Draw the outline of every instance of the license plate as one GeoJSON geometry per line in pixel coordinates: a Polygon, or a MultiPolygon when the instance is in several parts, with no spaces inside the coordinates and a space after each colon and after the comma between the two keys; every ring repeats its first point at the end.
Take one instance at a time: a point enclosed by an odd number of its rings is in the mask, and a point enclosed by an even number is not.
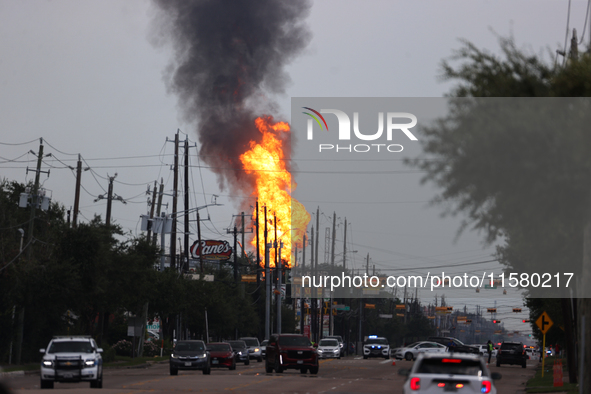
{"type": "Polygon", "coordinates": [[[217,364],[220,362],[217,360],[212,360],[212,364],[217,364]]]}
{"type": "Polygon", "coordinates": [[[190,362],[185,362],[185,366],[190,366],[193,364],[190,362]]]}
{"type": "Polygon", "coordinates": [[[64,378],[69,379],[73,378],[73,375],[71,374],[64,374],[64,378]]]}
{"type": "Polygon", "coordinates": [[[303,364],[303,360],[298,360],[297,363],[299,364],[303,364]]]}

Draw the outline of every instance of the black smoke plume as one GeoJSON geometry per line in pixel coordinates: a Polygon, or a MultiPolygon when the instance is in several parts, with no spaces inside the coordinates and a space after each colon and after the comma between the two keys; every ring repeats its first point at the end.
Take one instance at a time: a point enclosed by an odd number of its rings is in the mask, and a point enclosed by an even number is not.
{"type": "MultiPolygon", "coordinates": [[[[284,70],[285,66],[304,49],[310,38],[310,34],[303,22],[312,5],[306,0],[297,1],[291,0],[155,0],[158,9],[155,21],[159,35],[173,44],[174,56],[166,75],[168,90],[177,95],[184,118],[196,125],[200,146],[200,156],[216,173],[222,190],[227,186],[234,192],[252,192],[252,182],[241,169],[240,154],[249,149],[249,140],[260,141],[261,134],[253,124],[257,116],[273,114],[275,105],[269,95],[284,93],[289,77],[284,70]]],[[[289,160],[289,138],[286,153],[289,160]]]]}

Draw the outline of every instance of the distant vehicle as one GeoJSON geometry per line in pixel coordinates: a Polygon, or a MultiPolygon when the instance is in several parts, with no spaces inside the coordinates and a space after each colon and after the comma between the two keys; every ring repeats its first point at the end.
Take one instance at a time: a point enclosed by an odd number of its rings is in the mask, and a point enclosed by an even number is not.
{"type": "Polygon", "coordinates": [[[211,362],[209,353],[204,342],[200,340],[184,340],[180,341],[177,341],[169,359],[170,375],[178,375],[178,370],[201,370],[204,375],[209,375],[211,371],[211,362]]]}
{"type": "Polygon", "coordinates": [[[249,355],[250,359],[256,359],[258,363],[259,362],[262,362],[263,359],[260,344],[258,338],[252,337],[243,337],[239,339],[242,340],[248,345],[249,349],[249,355]]]}
{"type": "Polygon", "coordinates": [[[268,343],[268,340],[265,340],[261,342],[261,347],[260,345],[261,353],[262,357],[265,358],[266,356],[266,347],[268,343]]]}
{"type": "Polygon", "coordinates": [[[341,348],[339,343],[337,339],[331,338],[324,338],[319,341],[317,349],[318,357],[321,358],[341,358],[341,348]]]}
{"type": "Polygon", "coordinates": [[[433,336],[428,338],[428,341],[436,342],[448,347],[450,352],[467,353],[480,355],[480,351],[479,347],[466,345],[458,339],[453,337],[441,337],[433,336]],[[454,345],[450,347],[450,343],[454,345]]]}
{"type": "Polygon", "coordinates": [[[249,350],[247,345],[244,341],[238,340],[236,341],[227,341],[231,346],[233,351],[234,351],[237,362],[243,362],[245,366],[250,364],[249,350]]]}
{"type": "Polygon", "coordinates": [[[417,358],[420,353],[441,353],[446,352],[447,347],[438,343],[434,342],[424,341],[416,342],[405,347],[395,349],[394,356],[397,359],[405,359],[411,361],[417,358]]]}
{"type": "Polygon", "coordinates": [[[220,343],[208,343],[206,347],[210,354],[211,363],[211,367],[226,367],[230,370],[236,370],[236,360],[235,355],[229,343],[218,342],[220,343]]]}
{"type": "Polygon", "coordinates": [[[270,338],[266,348],[266,354],[265,369],[266,373],[272,373],[274,369],[276,373],[281,373],[286,369],[299,369],[301,374],[305,374],[308,370],[313,374],[317,374],[319,370],[318,356],[316,351],[306,336],[297,334],[273,334],[270,338]]]}
{"type": "Polygon", "coordinates": [[[323,338],[326,339],[336,339],[339,343],[340,348],[342,354],[344,351],[344,343],[342,337],[337,335],[332,335],[334,336],[327,336],[323,338]]]}
{"type": "Polygon", "coordinates": [[[83,381],[90,382],[90,388],[102,388],[103,382],[103,362],[101,354],[104,350],[98,347],[94,339],[88,336],[56,336],[49,343],[47,349],[40,349],[42,356],[40,371],[40,385],[41,389],[52,389],[54,386],[54,382],[79,382],[83,381]]]}
{"type": "Polygon", "coordinates": [[[496,366],[499,367],[503,364],[517,365],[521,365],[523,369],[527,367],[527,361],[528,357],[525,351],[525,348],[522,342],[503,342],[497,354],[496,361],[496,366]]]}
{"type": "Polygon", "coordinates": [[[386,359],[390,359],[390,349],[389,344],[386,338],[376,336],[371,334],[365,342],[363,348],[363,358],[366,359],[370,357],[383,357],[386,359]]]}
{"type": "Polygon", "coordinates": [[[418,392],[433,393],[442,393],[457,392],[463,394],[477,393],[496,394],[497,392],[492,381],[502,378],[500,374],[490,372],[486,366],[483,358],[476,354],[454,353],[445,353],[427,353],[419,355],[411,369],[400,369],[398,373],[407,377],[403,387],[404,394],[409,394],[418,392]]]}
{"type": "MultiPolygon", "coordinates": [[[[474,347],[478,347],[480,355],[488,357],[488,345],[486,344],[475,344],[471,345],[468,345],[474,347]]],[[[491,354],[492,357],[496,357],[497,353],[497,348],[493,346],[493,350],[491,354]]]]}

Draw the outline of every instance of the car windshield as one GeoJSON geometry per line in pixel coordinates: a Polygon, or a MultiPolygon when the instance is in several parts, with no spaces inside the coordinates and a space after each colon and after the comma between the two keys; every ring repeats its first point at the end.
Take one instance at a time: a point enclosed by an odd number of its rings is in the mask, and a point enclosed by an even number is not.
{"type": "Polygon", "coordinates": [[[89,341],[60,341],[58,342],[53,342],[48,351],[48,353],[93,353],[93,347],[89,341]]]}
{"type": "Polygon", "coordinates": [[[245,342],[243,341],[229,341],[228,343],[230,344],[233,349],[242,349],[247,347],[245,342]]]}
{"type": "Polygon", "coordinates": [[[207,346],[207,350],[212,351],[229,351],[231,350],[230,345],[226,344],[208,344],[207,346]]]}
{"type": "Polygon", "coordinates": [[[255,338],[251,338],[253,339],[243,339],[244,342],[249,346],[255,346],[253,347],[259,346],[258,340],[255,338]]]}
{"type": "Polygon", "coordinates": [[[388,343],[386,339],[382,338],[377,338],[375,339],[371,339],[367,340],[366,344],[373,345],[388,345],[388,343]]]}
{"type": "Polygon", "coordinates": [[[422,360],[415,373],[424,374],[443,374],[483,376],[483,373],[480,361],[472,359],[436,358],[427,358],[422,360]]]}
{"type": "Polygon", "coordinates": [[[501,349],[504,350],[510,349],[517,350],[521,349],[523,345],[519,344],[504,343],[501,345],[501,349]]]}
{"type": "Polygon", "coordinates": [[[205,347],[203,343],[201,342],[178,342],[175,347],[176,352],[177,351],[204,351],[205,347]]]}
{"type": "Polygon", "coordinates": [[[335,339],[323,339],[319,341],[319,346],[331,346],[335,347],[339,345],[338,341],[335,339]]]}
{"type": "Polygon", "coordinates": [[[299,346],[306,347],[310,346],[310,342],[307,337],[301,336],[280,336],[278,340],[279,345],[284,346],[299,346]]]}
{"type": "Polygon", "coordinates": [[[266,346],[268,344],[268,340],[264,340],[261,344],[261,346],[266,346]]]}

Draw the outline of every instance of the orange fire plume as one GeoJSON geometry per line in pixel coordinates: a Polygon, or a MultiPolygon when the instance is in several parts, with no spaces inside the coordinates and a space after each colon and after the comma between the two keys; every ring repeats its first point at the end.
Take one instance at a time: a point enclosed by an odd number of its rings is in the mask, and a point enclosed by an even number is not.
{"type": "MultiPolygon", "coordinates": [[[[256,176],[256,190],[252,193],[259,199],[259,212],[253,211],[254,215],[259,218],[264,218],[264,205],[267,207],[268,235],[268,242],[272,243],[275,239],[274,226],[274,215],[277,219],[277,240],[283,242],[281,257],[286,267],[291,267],[292,251],[292,243],[301,247],[304,234],[311,217],[303,205],[291,197],[291,193],[295,190],[297,184],[292,181],[291,173],[286,169],[282,138],[282,133],[290,133],[290,125],[285,122],[274,122],[271,116],[257,118],[254,123],[263,136],[261,143],[250,141],[250,150],[240,156],[245,172],[256,176]]],[[[264,219],[259,224],[259,247],[260,254],[263,259],[265,255],[264,234],[264,219]]],[[[275,249],[270,249],[270,266],[275,267],[275,249]]],[[[256,247],[256,236],[250,243],[256,247]]]]}

